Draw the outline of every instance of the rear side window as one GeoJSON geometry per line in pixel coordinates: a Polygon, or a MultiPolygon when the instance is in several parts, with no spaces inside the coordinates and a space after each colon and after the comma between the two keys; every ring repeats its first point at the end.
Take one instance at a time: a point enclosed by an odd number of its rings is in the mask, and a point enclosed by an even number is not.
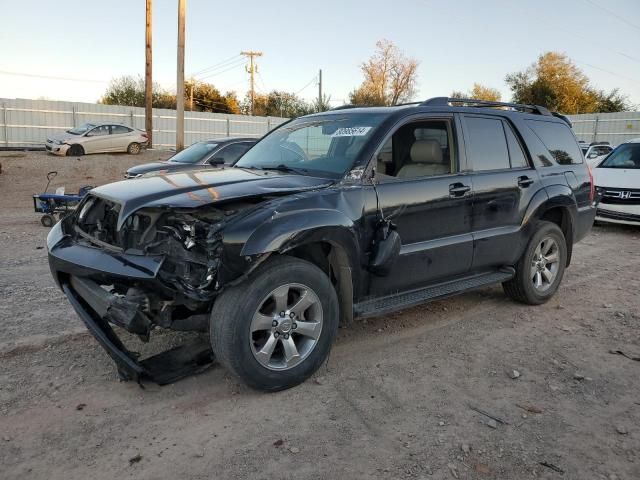
{"type": "Polygon", "coordinates": [[[112,125],[111,130],[112,134],[124,134],[128,133],[132,131],[130,128],[120,125],[112,125]]]}
{"type": "Polygon", "coordinates": [[[471,160],[474,171],[480,171],[506,169],[510,167],[509,155],[502,120],[483,117],[473,117],[465,116],[464,119],[466,127],[467,155],[471,160]]]}
{"type": "Polygon", "coordinates": [[[512,129],[509,125],[505,123],[504,126],[508,144],[509,152],[511,163],[511,167],[514,168],[528,167],[528,163],[524,152],[521,145],[512,129]]]}
{"type": "Polygon", "coordinates": [[[565,125],[561,123],[531,120],[527,120],[528,125],[547,148],[549,152],[558,164],[564,165],[577,164],[583,163],[583,155],[570,129],[565,125]]]}

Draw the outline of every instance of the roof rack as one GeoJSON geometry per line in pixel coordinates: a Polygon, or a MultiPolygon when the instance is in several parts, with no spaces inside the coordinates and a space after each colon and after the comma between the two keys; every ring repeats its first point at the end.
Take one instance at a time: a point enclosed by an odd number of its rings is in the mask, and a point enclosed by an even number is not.
{"type": "MultiPolygon", "coordinates": [[[[330,111],[341,110],[356,108],[365,108],[386,107],[383,105],[360,105],[347,104],[332,108],[330,111]]],[[[411,102],[401,103],[393,105],[389,105],[388,107],[397,107],[413,105],[420,105],[424,102],[419,101],[417,102],[411,102]]]]}
{"type": "Polygon", "coordinates": [[[473,107],[487,107],[491,108],[500,107],[507,108],[518,111],[543,115],[552,115],[548,109],[542,106],[492,101],[488,101],[466,98],[433,97],[419,104],[422,106],[450,106],[453,104],[462,104],[462,106],[473,107]]]}

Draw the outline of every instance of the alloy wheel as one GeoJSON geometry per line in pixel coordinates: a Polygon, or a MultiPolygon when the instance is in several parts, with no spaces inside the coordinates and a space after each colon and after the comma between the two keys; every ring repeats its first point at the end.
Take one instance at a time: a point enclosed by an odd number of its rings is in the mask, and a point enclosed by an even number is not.
{"type": "Polygon", "coordinates": [[[271,291],[260,303],[258,308],[254,314],[250,327],[250,337],[252,353],[258,362],[263,366],[271,370],[287,370],[293,368],[305,359],[317,345],[323,327],[323,312],[322,305],[316,293],[310,288],[297,282],[280,286],[271,291]]]}
{"type": "Polygon", "coordinates": [[[560,262],[560,250],[557,242],[551,237],[545,237],[536,248],[534,252],[531,264],[530,275],[534,287],[538,292],[543,292],[549,289],[553,284],[558,274],[560,262]]]}

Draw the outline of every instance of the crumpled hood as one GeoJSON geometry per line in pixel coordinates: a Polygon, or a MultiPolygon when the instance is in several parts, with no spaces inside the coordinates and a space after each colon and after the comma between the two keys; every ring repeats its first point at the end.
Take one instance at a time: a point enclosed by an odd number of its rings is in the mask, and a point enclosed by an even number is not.
{"type": "Polygon", "coordinates": [[[58,141],[62,141],[67,140],[71,138],[82,138],[81,135],[76,135],[64,132],[65,133],[54,134],[56,135],[51,135],[47,137],[47,140],[58,141]]]}
{"type": "Polygon", "coordinates": [[[640,188],[640,169],[612,168],[599,168],[593,169],[594,181],[595,185],[599,187],[624,188],[636,189],[640,188]]]}
{"type": "Polygon", "coordinates": [[[90,195],[101,197],[121,205],[120,215],[118,221],[118,229],[130,215],[141,208],[158,207],[193,208],[243,198],[277,194],[288,194],[328,186],[333,182],[329,179],[271,171],[249,170],[237,168],[193,170],[184,172],[157,175],[120,181],[92,189],[90,195]]]}

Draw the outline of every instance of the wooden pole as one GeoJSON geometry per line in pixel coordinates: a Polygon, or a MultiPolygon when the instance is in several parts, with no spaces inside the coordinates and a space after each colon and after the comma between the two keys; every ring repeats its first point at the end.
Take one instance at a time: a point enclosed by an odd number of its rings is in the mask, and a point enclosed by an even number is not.
{"type": "Polygon", "coordinates": [[[146,0],[146,23],[145,56],[145,129],[147,133],[148,143],[148,147],[152,149],[153,143],[152,135],[153,129],[153,123],[152,118],[153,112],[152,108],[153,94],[152,89],[153,85],[152,74],[152,0],[146,0]]]}
{"type": "Polygon", "coordinates": [[[177,99],[176,122],[176,151],[179,152],[184,148],[184,103],[185,105],[184,78],[185,48],[185,8],[186,0],[178,0],[178,35],[177,58],[177,99]]]}

